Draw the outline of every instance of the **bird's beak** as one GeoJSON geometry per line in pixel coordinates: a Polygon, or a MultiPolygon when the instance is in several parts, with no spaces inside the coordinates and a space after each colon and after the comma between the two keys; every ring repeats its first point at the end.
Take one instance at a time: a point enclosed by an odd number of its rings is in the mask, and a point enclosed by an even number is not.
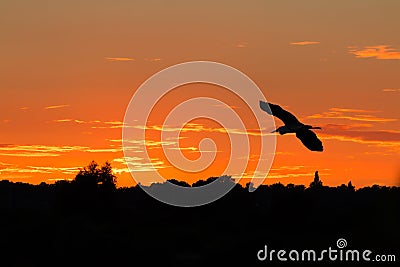
{"type": "Polygon", "coordinates": [[[275,129],[275,130],[270,133],[273,133],[277,132],[277,129],[275,129]]]}

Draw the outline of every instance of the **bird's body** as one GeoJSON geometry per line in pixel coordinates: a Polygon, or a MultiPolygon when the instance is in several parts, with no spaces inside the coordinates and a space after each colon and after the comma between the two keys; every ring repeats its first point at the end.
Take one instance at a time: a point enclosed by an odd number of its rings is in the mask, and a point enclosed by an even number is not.
{"type": "Polygon", "coordinates": [[[299,131],[303,130],[318,129],[322,129],[319,127],[314,127],[310,125],[298,124],[300,125],[288,126],[287,125],[281,126],[274,131],[275,132],[279,132],[279,134],[283,135],[289,133],[296,133],[299,131]]]}
{"type": "Polygon", "coordinates": [[[299,138],[306,147],[312,151],[323,151],[323,147],[322,143],[317,136],[311,129],[322,129],[319,127],[314,127],[310,125],[306,125],[300,122],[294,115],[280,107],[279,105],[271,104],[265,103],[267,102],[260,101],[260,108],[264,111],[271,115],[275,116],[281,120],[285,125],[278,128],[272,132],[278,132],[282,135],[290,133],[295,133],[297,138],[299,138]]]}

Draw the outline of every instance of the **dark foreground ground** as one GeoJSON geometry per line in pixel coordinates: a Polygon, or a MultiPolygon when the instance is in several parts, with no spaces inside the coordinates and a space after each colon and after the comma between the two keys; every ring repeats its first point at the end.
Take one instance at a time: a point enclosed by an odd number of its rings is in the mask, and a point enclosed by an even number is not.
{"type": "Polygon", "coordinates": [[[154,200],[138,187],[113,190],[80,188],[67,183],[33,185],[0,181],[0,266],[301,266],[358,266],[367,264],[361,260],[358,264],[338,260],[331,262],[326,258],[317,264],[312,262],[281,262],[276,259],[259,262],[256,253],[266,245],[270,249],[286,251],[312,249],[318,252],[328,248],[337,249],[337,239],[344,238],[347,242],[345,249],[372,250],[371,259],[378,255],[396,255],[396,262],[373,262],[372,266],[396,266],[400,261],[400,188],[376,186],[355,190],[346,186],[335,188],[273,185],[260,187],[253,194],[238,185],[223,198],[211,204],[193,208],[172,207],[154,200]]]}

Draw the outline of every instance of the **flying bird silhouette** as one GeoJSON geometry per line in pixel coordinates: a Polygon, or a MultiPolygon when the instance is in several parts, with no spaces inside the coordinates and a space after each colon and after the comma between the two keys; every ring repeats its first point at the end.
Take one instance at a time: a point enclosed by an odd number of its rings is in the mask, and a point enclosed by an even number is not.
{"type": "Polygon", "coordinates": [[[260,102],[260,108],[267,113],[276,117],[280,119],[285,125],[280,127],[272,132],[278,132],[282,135],[289,133],[295,133],[297,138],[301,140],[301,141],[309,150],[314,151],[323,151],[323,147],[322,143],[317,136],[311,129],[321,129],[321,127],[314,127],[310,125],[306,125],[300,122],[294,115],[277,105],[261,101],[260,102]]]}

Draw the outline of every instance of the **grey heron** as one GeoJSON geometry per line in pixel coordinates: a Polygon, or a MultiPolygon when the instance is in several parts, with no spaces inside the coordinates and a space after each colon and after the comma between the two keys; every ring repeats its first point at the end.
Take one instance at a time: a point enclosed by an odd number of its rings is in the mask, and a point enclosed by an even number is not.
{"type": "Polygon", "coordinates": [[[282,135],[289,133],[295,133],[297,138],[301,140],[301,141],[309,150],[314,151],[323,151],[323,147],[322,143],[317,136],[311,129],[321,129],[321,127],[315,127],[310,125],[306,125],[302,123],[291,113],[285,110],[278,105],[260,101],[260,108],[267,113],[276,117],[280,119],[285,125],[280,127],[272,132],[278,132],[282,135]]]}

